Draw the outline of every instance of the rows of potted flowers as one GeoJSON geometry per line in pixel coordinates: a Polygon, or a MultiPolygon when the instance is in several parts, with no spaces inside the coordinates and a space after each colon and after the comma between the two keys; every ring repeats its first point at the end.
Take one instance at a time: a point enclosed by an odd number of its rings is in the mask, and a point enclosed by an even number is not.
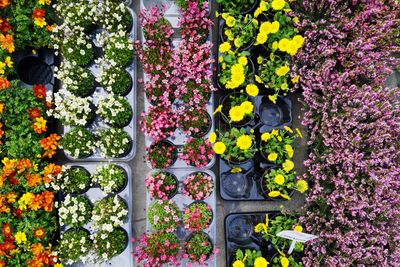
{"type": "Polygon", "coordinates": [[[180,12],[179,26],[180,30],[179,42],[172,39],[174,31],[170,22],[164,15],[164,11],[156,7],[141,12],[141,23],[144,41],[142,45],[137,41],[137,50],[144,67],[145,75],[146,112],[142,113],[141,128],[147,138],[147,162],[154,168],[184,167],[191,166],[201,168],[209,166],[213,163],[213,153],[211,145],[207,139],[213,126],[213,122],[210,115],[213,107],[210,102],[211,92],[213,91],[211,66],[213,61],[211,57],[212,44],[207,41],[212,22],[209,18],[208,2],[199,1],[184,1],[178,3],[180,12]]]}
{"type": "Polygon", "coordinates": [[[54,6],[59,17],[63,20],[62,24],[54,28],[52,36],[56,53],[62,55],[62,62],[55,70],[55,76],[60,82],[61,87],[55,94],[54,98],[55,108],[50,114],[64,125],[63,136],[61,143],[61,147],[69,158],[75,160],[81,159],[93,160],[117,158],[126,160],[134,156],[134,142],[135,128],[132,122],[135,117],[135,86],[133,80],[135,73],[133,61],[134,54],[133,39],[135,35],[135,30],[133,26],[135,19],[134,13],[123,4],[108,0],[100,1],[81,1],[76,2],[60,1],[54,6]]]}

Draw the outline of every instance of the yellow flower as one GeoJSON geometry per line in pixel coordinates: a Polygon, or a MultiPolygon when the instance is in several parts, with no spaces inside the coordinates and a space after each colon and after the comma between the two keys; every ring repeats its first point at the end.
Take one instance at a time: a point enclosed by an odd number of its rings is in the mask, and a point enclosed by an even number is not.
{"type": "Polygon", "coordinates": [[[273,129],[271,133],[273,134],[271,135],[278,136],[279,135],[279,131],[277,129],[273,129]]]}
{"type": "Polygon", "coordinates": [[[237,167],[233,168],[232,168],[230,172],[233,173],[238,173],[242,172],[242,169],[237,167]]]}
{"type": "Polygon", "coordinates": [[[301,193],[305,193],[309,188],[309,186],[307,182],[307,181],[301,179],[296,182],[296,186],[297,190],[301,193]]]}
{"type": "Polygon", "coordinates": [[[237,82],[239,81],[234,81],[230,80],[232,81],[228,81],[227,85],[226,83],[226,88],[229,89],[233,89],[238,87],[241,83],[237,82]]]}
{"type": "Polygon", "coordinates": [[[280,40],[278,44],[279,51],[280,50],[284,52],[286,52],[288,48],[290,41],[289,39],[285,38],[284,38],[280,40]]]}
{"type": "Polygon", "coordinates": [[[287,144],[285,144],[285,149],[289,157],[292,158],[294,153],[294,151],[291,145],[287,144]]]}
{"type": "Polygon", "coordinates": [[[257,58],[257,62],[258,64],[262,64],[263,60],[264,59],[260,56],[258,57],[257,58]]]}
{"type": "Polygon", "coordinates": [[[261,8],[257,8],[254,13],[254,18],[257,18],[262,12],[261,8]]]}
{"type": "Polygon", "coordinates": [[[248,135],[241,135],[237,140],[236,144],[241,150],[245,150],[249,149],[252,145],[252,138],[248,135]]]}
{"type": "Polygon", "coordinates": [[[273,0],[272,3],[272,8],[275,10],[282,10],[285,6],[286,2],[283,0],[273,0]]]}
{"type": "Polygon", "coordinates": [[[228,13],[222,13],[221,15],[224,20],[228,20],[226,19],[230,16],[229,15],[228,13]]]}
{"type": "Polygon", "coordinates": [[[260,2],[260,4],[259,8],[263,11],[266,11],[267,9],[267,3],[263,0],[260,2]]]}
{"type": "Polygon", "coordinates": [[[285,162],[282,163],[282,166],[285,172],[289,172],[290,171],[294,168],[294,164],[293,161],[286,159],[285,162]]]}
{"type": "Polygon", "coordinates": [[[303,227],[301,225],[297,225],[294,227],[294,231],[298,232],[302,232],[303,231],[303,227]]]}
{"type": "Polygon", "coordinates": [[[254,107],[252,103],[253,102],[247,101],[245,101],[241,103],[241,106],[245,113],[246,114],[251,114],[253,111],[254,107]]]}
{"type": "Polygon", "coordinates": [[[233,106],[229,111],[229,116],[232,121],[237,122],[242,121],[244,119],[245,113],[244,109],[240,106],[233,106]]]}
{"type": "Polygon", "coordinates": [[[254,262],[254,267],[267,267],[269,263],[264,257],[257,257],[254,262]]]}
{"type": "Polygon", "coordinates": [[[231,68],[231,75],[243,75],[244,73],[244,69],[242,64],[234,64],[231,68]]]}
{"type": "MultiPolygon", "coordinates": [[[[45,5],[44,4],[50,5],[51,4],[51,0],[40,0],[37,2],[41,5],[45,5]]],[[[54,266],[57,267],[59,266],[54,266]]]]}
{"type": "Polygon", "coordinates": [[[226,19],[226,25],[229,27],[234,27],[236,23],[236,19],[232,16],[228,16],[226,19]]]}
{"type": "Polygon", "coordinates": [[[229,29],[228,30],[224,30],[226,31],[224,32],[226,36],[227,36],[229,40],[233,40],[234,38],[232,31],[229,29]]]}
{"type": "Polygon", "coordinates": [[[263,82],[261,78],[257,75],[255,75],[255,78],[256,82],[261,83],[259,84],[263,84],[263,82]]]}
{"type": "Polygon", "coordinates": [[[247,57],[243,56],[241,56],[241,58],[240,56],[238,60],[239,64],[241,64],[242,66],[246,66],[248,64],[248,60],[247,57]]]}
{"type": "Polygon", "coordinates": [[[213,113],[213,115],[215,115],[220,112],[221,112],[223,106],[221,105],[219,105],[215,110],[213,113]]]}
{"type": "Polygon", "coordinates": [[[280,196],[285,199],[288,200],[292,199],[288,196],[289,195],[283,194],[281,193],[280,196]]]}
{"type": "Polygon", "coordinates": [[[275,51],[278,47],[278,42],[276,41],[275,40],[272,44],[272,50],[275,51]]]}
{"type": "Polygon", "coordinates": [[[10,56],[7,56],[4,62],[7,66],[7,67],[11,68],[13,65],[13,61],[12,61],[10,56]]]}
{"type": "Polygon", "coordinates": [[[16,242],[19,244],[24,243],[27,241],[27,238],[25,233],[23,232],[17,232],[14,237],[16,242]]]}
{"type": "Polygon", "coordinates": [[[219,47],[219,52],[224,53],[230,50],[231,48],[231,46],[229,42],[226,42],[222,43],[219,47]]]}
{"type": "Polygon", "coordinates": [[[283,140],[281,136],[278,136],[277,138],[280,143],[282,140],[283,140]]]}
{"type": "Polygon", "coordinates": [[[226,69],[226,63],[223,63],[222,65],[222,69],[226,69]]]}
{"type": "Polygon", "coordinates": [[[256,19],[252,19],[252,23],[257,26],[258,26],[258,21],[256,19]]]}
{"type": "Polygon", "coordinates": [[[271,134],[268,132],[266,132],[261,135],[261,140],[265,142],[269,140],[271,138],[271,134]]]}
{"type": "Polygon", "coordinates": [[[278,94],[277,96],[277,94],[273,95],[268,96],[269,100],[275,104],[277,99],[278,94]]]}
{"type": "Polygon", "coordinates": [[[297,75],[295,77],[291,79],[292,83],[298,83],[300,77],[301,76],[297,75]]]}
{"type": "Polygon", "coordinates": [[[271,25],[271,29],[270,33],[276,33],[278,32],[280,27],[280,23],[278,21],[274,21],[274,23],[273,21],[271,25]]]}
{"type": "Polygon", "coordinates": [[[263,223],[260,223],[256,225],[254,229],[255,232],[258,233],[263,232],[261,233],[266,233],[268,232],[267,225],[263,223]]]}
{"type": "Polygon", "coordinates": [[[212,132],[209,137],[209,141],[212,143],[215,143],[217,136],[215,132],[212,132]]]}
{"type": "Polygon", "coordinates": [[[258,33],[256,40],[258,44],[264,44],[267,40],[267,34],[263,33],[259,32],[261,33],[258,33]]]}
{"type": "Polygon", "coordinates": [[[303,136],[301,132],[297,127],[296,129],[295,129],[298,135],[302,138],[303,138],[303,136]]]}
{"type": "Polygon", "coordinates": [[[293,22],[296,24],[299,24],[299,18],[297,16],[293,18],[293,22]]]}
{"type": "Polygon", "coordinates": [[[34,20],[34,24],[42,28],[47,25],[47,21],[46,23],[45,18],[35,18],[34,20]]]}
{"type": "Polygon", "coordinates": [[[277,160],[278,156],[278,154],[274,152],[268,155],[268,160],[272,162],[277,160]]]}
{"type": "Polygon", "coordinates": [[[287,88],[289,88],[287,83],[282,83],[284,84],[281,84],[280,88],[285,91],[289,89],[287,88]]]}
{"type": "Polygon", "coordinates": [[[304,37],[300,35],[295,35],[292,40],[296,45],[299,48],[303,45],[304,41],[304,37]]]}
{"type": "Polygon", "coordinates": [[[268,196],[273,198],[276,197],[280,196],[281,195],[279,191],[272,191],[268,193],[268,196]]]}
{"type": "Polygon", "coordinates": [[[235,47],[240,48],[243,44],[242,40],[240,39],[242,38],[237,37],[239,38],[235,38],[234,43],[235,47]]]}
{"type": "Polygon", "coordinates": [[[280,260],[281,266],[284,267],[288,267],[289,265],[289,261],[287,257],[281,257],[280,260]]]}
{"type": "Polygon", "coordinates": [[[219,56],[218,60],[219,62],[223,62],[223,57],[221,56],[219,56]]]}
{"type": "Polygon", "coordinates": [[[272,32],[272,26],[271,22],[267,21],[267,22],[262,23],[260,26],[259,32],[266,35],[266,36],[272,32]]]}
{"type": "Polygon", "coordinates": [[[237,260],[233,263],[232,267],[245,267],[245,265],[242,261],[238,260],[237,260]]]}
{"type": "Polygon", "coordinates": [[[289,55],[293,56],[297,54],[299,48],[296,43],[292,40],[290,42],[289,40],[288,46],[286,51],[289,55]]]}
{"type": "Polygon", "coordinates": [[[252,84],[248,84],[246,87],[246,92],[249,96],[253,96],[254,97],[258,95],[259,94],[259,90],[257,86],[258,85],[252,84]]]}
{"type": "Polygon", "coordinates": [[[283,175],[279,174],[277,175],[276,175],[274,179],[275,183],[279,185],[283,185],[285,181],[285,177],[283,175]]]}
{"type": "Polygon", "coordinates": [[[286,126],[284,126],[284,129],[289,132],[292,133],[293,133],[293,131],[290,127],[286,126]]]}
{"type": "Polygon", "coordinates": [[[213,147],[215,153],[220,155],[224,153],[226,149],[226,145],[222,142],[218,141],[220,142],[216,142],[213,147]]]}
{"type": "Polygon", "coordinates": [[[278,75],[280,77],[285,75],[290,71],[290,67],[286,65],[283,66],[279,68],[275,71],[276,75],[278,75]]]}

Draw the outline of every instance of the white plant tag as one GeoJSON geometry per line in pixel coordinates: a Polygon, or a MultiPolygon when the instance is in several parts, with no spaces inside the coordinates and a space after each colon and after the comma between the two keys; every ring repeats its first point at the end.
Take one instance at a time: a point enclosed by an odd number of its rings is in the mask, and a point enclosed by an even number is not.
{"type": "Polygon", "coordinates": [[[297,242],[305,243],[314,239],[318,238],[318,236],[301,232],[286,230],[285,230],[278,233],[277,234],[278,237],[286,238],[287,239],[292,240],[292,242],[288,251],[289,256],[293,251],[296,243],[297,242]]]}

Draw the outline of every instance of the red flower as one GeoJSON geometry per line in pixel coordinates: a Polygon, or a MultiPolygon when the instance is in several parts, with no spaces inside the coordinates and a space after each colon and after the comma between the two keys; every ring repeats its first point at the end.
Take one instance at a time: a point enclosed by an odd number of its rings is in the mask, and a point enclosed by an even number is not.
{"type": "Polygon", "coordinates": [[[0,17],[0,30],[3,34],[7,34],[9,31],[13,29],[13,28],[9,23],[9,19],[5,19],[0,17]]]}
{"type": "Polygon", "coordinates": [[[42,19],[45,15],[45,10],[40,9],[36,8],[35,8],[32,14],[32,19],[42,19]]]}
{"type": "Polygon", "coordinates": [[[33,86],[34,96],[39,99],[45,99],[46,95],[46,88],[44,87],[41,84],[33,86]]]}
{"type": "Polygon", "coordinates": [[[34,232],[34,236],[37,238],[42,238],[45,234],[45,232],[43,228],[37,228],[39,229],[35,229],[34,232]]]}
{"type": "Polygon", "coordinates": [[[5,237],[10,237],[12,233],[11,234],[11,229],[8,223],[6,223],[2,229],[2,231],[5,237]]]}
{"type": "Polygon", "coordinates": [[[4,260],[0,260],[0,267],[5,267],[6,265],[5,266],[5,261],[4,260]]]}
{"type": "Polygon", "coordinates": [[[30,119],[34,119],[40,117],[41,115],[41,111],[37,108],[29,108],[31,109],[27,109],[29,110],[27,111],[30,117],[30,119]]]}

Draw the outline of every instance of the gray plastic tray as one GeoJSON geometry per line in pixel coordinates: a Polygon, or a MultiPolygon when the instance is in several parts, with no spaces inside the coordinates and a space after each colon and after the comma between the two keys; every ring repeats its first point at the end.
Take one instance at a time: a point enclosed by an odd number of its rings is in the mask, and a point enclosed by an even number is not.
{"type": "MultiPolygon", "coordinates": [[[[130,242],[130,238],[132,235],[132,220],[131,222],[132,214],[132,171],[128,164],[122,163],[113,163],[121,167],[126,170],[128,177],[128,181],[125,189],[121,192],[117,194],[127,201],[128,206],[128,210],[127,219],[122,227],[122,228],[126,230],[128,234],[128,245],[124,251],[119,255],[115,257],[109,262],[100,264],[101,263],[89,263],[85,264],[81,263],[77,263],[66,266],[81,267],[91,267],[96,266],[100,267],[113,266],[134,267],[133,258],[131,254],[133,250],[132,242],[130,242]]],[[[89,191],[81,195],[86,196],[92,203],[105,197],[106,196],[99,187],[91,187],[89,191]]],[[[100,163],[69,163],[64,166],[81,166],[87,169],[92,176],[95,171],[96,167],[102,164],[106,164],[109,162],[104,162],[100,163]]],[[[96,232],[91,229],[91,221],[83,227],[91,233],[96,232]]],[[[61,227],[61,232],[66,231],[69,227],[61,227]]]]}
{"type": "MultiPolygon", "coordinates": [[[[186,169],[178,169],[168,170],[168,172],[173,173],[177,177],[179,184],[178,192],[172,199],[178,206],[183,213],[185,207],[194,202],[191,198],[182,193],[182,185],[184,180],[186,176],[194,172],[204,172],[212,177],[215,185],[213,193],[209,197],[204,200],[204,202],[211,206],[213,213],[213,219],[209,227],[203,231],[210,236],[215,248],[217,236],[216,233],[217,224],[216,220],[217,216],[216,211],[216,187],[217,187],[215,174],[211,170],[207,170],[195,168],[188,168],[186,169]]],[[[182,246],[185,240],[191,232],[184,229],[181,225],[175,233],[180,241],[182,246]]],[[[201,265],[191,265],[191,267],[198,266],[207,266],[216,267],[216,256],[214,255],[204,263],[201,265]]],[[[146,192],[146,210],[148,210],[149,206],[155,201],[150,198],[149,192],[146,192]]],[[[146,221],[146,229],[148,232],[152,232],[152,228],[148,221],[146,221]]],[[[187,261],[189,260],[185,259],[181,261],[181,266],[186,266],[187,261]]],[[[158,170],[153,170],[146,175],[149,175],[158,170]]]]}
{"type": "MultiPolygon", "coordinates": [[[[124,97],[130,102],[132,108],[133,114],[132,118],[130,123],[123,129],[128,133],[131,138],[132,142],[132,146],[130,152],[126,156],[119,158],[113,158],[113,160],[122,161],[129,161],[135,157],[136,153],[136,133],[137,111],[137,98],[136,94],[137,80],[137,61],[135,57],[131,64],[125,68],[130,75],[132,79],[132,87],[130,93],[124,97]]],[[[72,157],[66,153],[65,154],[68,159],[72,161],[77,161],[81,162],[86,161],[95,161],[110,160],[101,156],[100,151],[97,151],[90,156],[86,158],[78,159],[72,157]]],[[[97,116],[95,121],[87,128],[93,132],[106,128],[110,128],[110,126],[103,122],[102,119],[97,116]]],[[[127,7],[132,16],[133,20],[133,25],[131,30],[128,34],[131,40],[136,40],[137,36],[136,30],[137,22],[137,17],[133,10],[127,7]]],[[[89,66],[90,71],[94,74],[98,73],[99,70],[97,64],[93,64],[89,66]]],[[[101,87],[96,87],[95,92],[101,95],[106,95],[109,93],[101,87]]],[[[70,131],[72,127],[68,126],[63,126],[61,130],[61,135],[70,131]]],[[[97,47],[95,40],[95,34],[103,30],[100,30],[90,35],[91,39],[97,47]]]]}

